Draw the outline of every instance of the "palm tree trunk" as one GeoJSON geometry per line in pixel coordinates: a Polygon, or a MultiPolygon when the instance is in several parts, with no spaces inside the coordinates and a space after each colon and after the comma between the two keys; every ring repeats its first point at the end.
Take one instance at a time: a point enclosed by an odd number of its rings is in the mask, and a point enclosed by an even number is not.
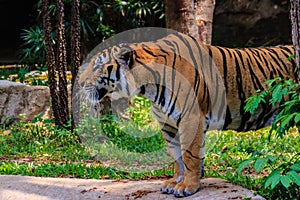
{"type": "Polygon", "coordinates": [[[59,92],[59,96],[58,94],[59,100],[60,112],[61,122],[60,126],[67,124],[69,120],[68,96],[67,85],[66,70],[67,68],[67,64],[66,57],[67,59],[66,50],[65,27],[64,26],[64,5],[62,0],[58,0],[56,1],[57,13],[57,31],[56,35],[57,39],[57,63],[56,61],[59,81],[58,80],[59,92]]]}
{"type": "Polygon", "coordinates": [[[81,50],[80,41],[80,1],[78,0],[74,0],[72,1],[71,20],[71,39],[70,43],[71,49],[71,68],[72,78],[71,82],[72,88],[72,116],[71,114],[72,120],[72,127],[74,127],[74,125],[79,123],[79,115],[80,103],[77,94],[73,94],[74,90],[74,88],[78,88],[79,87],[75,86],[76,83],[76,79],[81,60],[81,56],[80,54],[81,50]]]}
{"type": "Polygon", "coordinates": [[[186,34],[190,35],[196,38],[199,38],[198,27],[196,24],[195,20],[194,11],[194,0],[165,0],[165,8],[166,26],[167,28],[175,30],[180,32],[186,34]]]}
{"type": "Polygon", "coordinates": [[[210,46],[212,39],[212,28],[213,16],[215,5],[215,0],[195,0],[195,7],[194,5],[195,12],[195,16],[196,22],[198,26],[198,30],[200,39],[206,44],[209,44],[210,46]]]}
{"type": "Polygon", "coordinates": [[[45,36],[46,56],[46,63],[48,70],[48,77],[49,85],[51,100],[52,109],[55,120],[55,124],[60,125],[61,121],[59,111],[59,107],[57,90],[57,86],[55,70],[56,63],[55,60],[55,54],[53,49],[52,32],[51,24],[50,20],[49,11],[49,4],[48,0],[43,0],[42,2],[43,22],[43,27],[45,36]]]}
{"type": "MultiPolygon", "coordinates": [[[[297,69],[297,78],[299,86],[300,86],[300,46],[300,2],[297,0],[291,0],[291,5],[290,14],[292,29],[292,37],[293,43],[295,50],[295,57],[297,69]]],[[[300,97],[300,87],[298,88],[299,94],[299,99],[300,97]]]]}

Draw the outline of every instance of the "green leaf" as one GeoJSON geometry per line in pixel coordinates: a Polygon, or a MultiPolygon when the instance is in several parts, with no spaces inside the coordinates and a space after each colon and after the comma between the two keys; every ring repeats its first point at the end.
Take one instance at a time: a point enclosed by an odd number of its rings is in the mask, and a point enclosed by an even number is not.
{"type": "Polygon", "coordinates": [[[261,172],[268,162],[269,158],[267,157],[263,157],[265,158],[258,158],[255,163],[254,166],[254,167],[257,172],[261,172]]]}
{"type": "Polygon", "coordinates": [[[290,168],[296,171],[300,171],[300,163],[297,163],[293,164],[290,168]]]}
{"type": "Polygon", "coordinates": [[[300,114],[298,113],[295,114],[294,122],[295,120],[295,124],[299,123],[300,121],[300,114]]]}
{"type": "Polygon", "coordinates": [[[272,163],[276,161],[279,157],[280,156],[268,156],[268,158],[272,163]]]}
{"type": "Polygon", "coordinates": [[[290,171],[285,175],[289,176],[289,177],[293,182],[299,186],[300,186],[300,176],[296,171],[292,170],[290,171]]]}
{"type": "Polygon", "coordinates": [[[247,99],[246,100],[246,104],[244,108],[244,110],[251,113],[252,114],[254,114],[254,112],[258,107],[262,100],[262,98],[258,95],[253,95],[247,99]]]}
{"type": "Polygon", "coordinates": [[[275,83],[283,80],[279,77],[278,77],[270,80],[265,81],[267,82],[266,83],[270,88],[274,83],[275,81],[275,83]]]}
{"type": "Polygon", "coordinates": [[[284,176],[286,175],[282,176],[281,175],[280,181],[285,188],[288,189],[289,185],[290,187],[290,182],[291,180],[289,176],[284,176]]]}
{"type": "Polygon", "coordinates": [[[273,90],[271,103],[274,105],[276,102],[280,102],[282,98],[282,93],[281,95],[282,91],[282,85],[280,84],[276,86],[274,90],[273,90]]]}
{"type": "Polygon", "coordinates": [[[279,174],[275,176],[272,182],[271,187],[272,190],[278,185],[281,179],[281,175],[279,174]]]}
{"type": "Polygon", "coordinates": [[[248,165],[250,165],[248,164],[252,161],[251,157],[250,159],[248,159],[240,163],[238,167],[238,173],[241,174],[242,170],[248,165]]]}
{"type": "Polygon", "coordinates": [[[289,61],[290,61],[296,57],[294,56],[296,55],[292,54],[288,56],[287,59],[289,61]]]}
{"type": "Polygon", "coordinates": [[[287,116],[283,116],[282,120],[280,125],[283,127],[284,127],[289,125],[291,120],[294,116],[295,115],[285,115],[287,116]]]}
{"type": "Polygon", "coordinates": [[[271,189],[273,189],[279,182],[281,178],[280,171],[281,173],[282,169],[278,169],[274,171],[268,176],[268,177],[265,183],[265,186],[263,187],[268,188],[271,184],[271,189]]]}

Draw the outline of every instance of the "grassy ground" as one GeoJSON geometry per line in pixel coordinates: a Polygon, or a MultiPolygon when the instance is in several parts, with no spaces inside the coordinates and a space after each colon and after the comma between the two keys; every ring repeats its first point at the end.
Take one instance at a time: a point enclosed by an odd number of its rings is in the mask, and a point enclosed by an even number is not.
{"type": "MultiPolygon", "coordinates": [[[[31,123],[25,123],[21,122],[11,127],[0,125],[0,174],[14,174],[57,177],[66,177],[116,179],[135,179],[164,178],[172,175],[172,168],[170,159],[165,152],[165,145],[162,137],[149,114],[149,108],[142,108],[138,99],[134,109],[130,111],[130,117],[135,120],[137,124],[120,121],[109,115],[100,121],[94,121],[90,129],[80,129],[76,134],[66,130],[58,130],[50,120],[37,119],[31,123]],[[145,132],[152,137],[144,136],[145,132]],[[147,123],[142,123],[147,119],[147,123]]],[[[254,154],[265,155],[280,155],[284,159],[288,159],[300,151],[300,142],[299,135],[294,129],[283,138],[273,138],[268,140],[268,128],[254,132],[254,131],[242,133],[232,131],[210,132],[207,136],[207,149],[205,165],[205,177],[220,177],[255,191],[270,199],[275,199],[274,196],[281,200],[280,195],[273,194],[276,190],[264,189],[263,184],[266,176],[270,173],[270,169],[266,168],[260,173],[256,173],[251,165],[245,168],[241,174],[236,173],[241,162],[254,154]]],[[[278,163],[285,161],[279,159],[278,163]]]]}

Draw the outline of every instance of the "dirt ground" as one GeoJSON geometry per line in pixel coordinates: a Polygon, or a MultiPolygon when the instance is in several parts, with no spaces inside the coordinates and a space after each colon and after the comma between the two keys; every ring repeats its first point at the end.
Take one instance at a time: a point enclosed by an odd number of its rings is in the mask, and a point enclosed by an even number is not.
{"type": "MultiPolygon", "coordinates": [[[[78,179],[72,178],[47,178],[11,175],[0,175],[0,199],[3,200],[95,200],[99,199],[112,200],[147,199],[151,200],[162,199],[176,199],[173,195],[161,194],[159,191],[162,180],[148,180],[138,181],[118,180],[120,181],[112,180],[78,179]]],[[[183,198],[185,200],[195,199],[204,200],[210,200],[241,199],[250,198],[254,200],[260,200],[265,199],[260,196],[255,195],[250,191],[239,186],[231,184],[224,180],[215,178],[207,178],[202,180],[202,189],[197,193],[189,197],[183,198]]]]}

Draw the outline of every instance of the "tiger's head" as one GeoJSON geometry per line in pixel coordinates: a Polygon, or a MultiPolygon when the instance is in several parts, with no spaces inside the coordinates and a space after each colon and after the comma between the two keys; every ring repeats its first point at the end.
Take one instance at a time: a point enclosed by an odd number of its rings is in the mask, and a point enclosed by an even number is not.
{"type": "Polygon", "coordinates": [[[109,96],[115,99],[121,97],[128,96],[126,89],[129,83],[128,79],[128,75],[132,64],[132,49],[128,45],[122,44],[124,45],[114,46],[104,50],[93,57],[84,70],[79,76],[78,82],[81,89],[85,98],[91,102],[96,103],[102,100],[105,96],[109,96]]]}

